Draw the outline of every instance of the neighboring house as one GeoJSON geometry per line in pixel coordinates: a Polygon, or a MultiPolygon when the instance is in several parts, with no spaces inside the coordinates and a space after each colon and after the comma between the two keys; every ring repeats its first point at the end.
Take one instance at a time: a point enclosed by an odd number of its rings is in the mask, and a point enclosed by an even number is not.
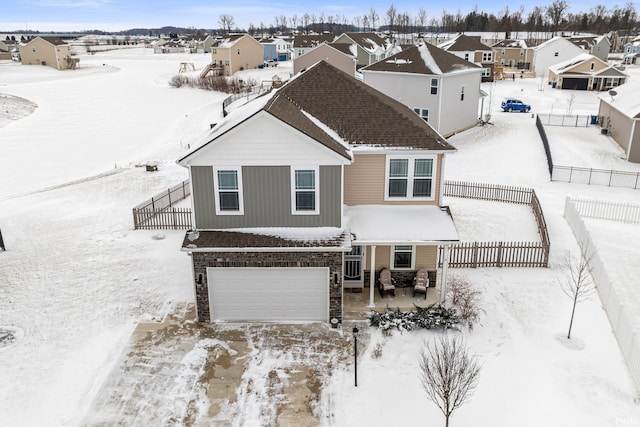
{"type": "Polygon", "coordinates": [[[19,47],[21,63],[25,65],[44,65],[52,67],[59,70],[75,69],[80,59],[71,57],[70,46],[64,41],[60,39],[52,37],[36,37],[19,47]]]}
{"type": "Polygon", "coordinates": [[[246,34],[232,34],[215,42],[212,47],[212,60],[211,64],[216,68],[211,68],[219,75],[230,76],[238,71],[257,68],[264,63],[263,46],[256,40],[252,37],[246,34]]]}
{"type": "Polygon", "coordinates": [[[188,45],[180,41],[176,40],[170,40],[160,43],[153,47],[154,53],[157,54],[165,54],[180,53],[184,53],[189,51],[188,45]]]}
{"type": "Polygon", "coordinates": [[[620,145],[625,152],[626,160],[636,163],[640,163],[640,96],[640,81],[635,81],[631,80],[617,88],[612,92],[600,95],[600,101],[598,114],[599,118],[599,123],[619,146],[620,145]]]}
{"type": "Polygon", "coordinates": [[[511,39],[507,39],[500,41],[492,46],[495,56],[495,60],[494,62],[504,67],[514,67],[520,70],[530,70],[532,65],[533,55],[533,49],[527,46],[526,41],[519,39],[515,40],[511,39]]]}
{"type": "Polygon", "coordinates": [[[333,44],[342,44],[350,46],[352,54],[356,57],[357,63],[357,68],[369,65],[380,60],[388,57],[400,51],[401,48],[373,33],[361,32],[350,32],[348,33],[343,33],[334,40],[333,44]]]}
{"type": "Polygon", "coordinates": [[[292,53],[293,37],[276,37],[275,39],[278,56],[277,61],[287,61],[292,59],[292,53]]]}
{"type": "Polygon", "coordinates": [[[403,103],[414,111],[442,135],[447,136],[477,125],[480,115],[479,111],[480,89],[483,68],[430,44],[425,43],[394,55],[360,70],[364,83],[403,103]]]}
{"type": "MultiPolygon", "coordinates": [[[[364,289],[368,285],[370,306],[375,306],[376,277],[383,268],[390,268],[396,280],[410,281],[421,267],[437,272],[439,247],[447,248],[458,241],[453,219],[441,205],[445,155],[456,150],[440,135],[403,105],[323,61],[299,74],[281,87],[233,111],[214,129],[210,140],[179,159],[177,163],[188,168],[191,183],[194,229],[186,233],[181,250],[191,255],[198,321],[228,320],[233,321],[341,321],[344,288],[364,289]]],[[[445,256],[441,279],[446,283],[447,260],[445,256]]]]}
{"type": "Polygon", "coordinates": [[[11,50],[13,49],[14,45],[0,40],[0,60],[11,60],[12,58],[11,50]]]}
{"type": "Polygon", "coordinates": [[[603,61],[607,62],[611,47],[611,43],[609,39],[606,35],[601,35],[599,36],[572,36],[567,38],[573,43],[582,48],[584,52],[591,54],[603,61]]]}
{"type": "Polygon", "coordinates": [[[263,60],[268,62],[269,61],[278,61],[278,55],[277,44],[275,40],[271,38],[267,39],[260,40],[260,43],[263,47],[263,60]]]}
{"type": "Polygon", "coordinates": [[[453,39],[438,45],[438,47],[465,60],[478,65],[482,67],[482,81],[494,81],[494,53],[493,48],[486,45],[480,42],[480,37],[473,37],[462,34],[457,36],[453,39]]]}
{"type": "Polygon", "coordinates": [[[344,44],[326,43],[322,43],[302,56],[293,60],[293,71],[295,75],[302,70],[309,67],[322,60],[324,60],[344,72],[355,78],[356,72],[356,59],[349,45],[344,44]]]}
{"type": "Polygon", "coordinates": [[[574,58],[554,65],[549,68],[548,82],[553,88],[580,90],[590,90],[599,91],[608,90],[624,83],[628,77],[626,74],[605,62],[595,56],[588,53],[582,53],[574,58]]]}
{"type": "Polygon", "coordinates": [[[637,59],[640,55],[640,35],[624,45],[623,52],[623,62],[626,64],[636,64],[638,63],[637,59]]]}
{"type": "Polygon", "coordinates": [[[532,69],[538,76],[542,76],[546,74],[551,66],[573,58],[583,53],[583,49],[565,38],[558,36],[550,39],[533,48],[534,53],[533,58],[532,69]]]}
{"type": "Polygon", "coordinates": [[[293,52],[292,59],[296,60],[295,59],[305,54],[313,49],[323,43],[327,43],[332,42],[336,37],[332,34],[324,34],[322,35],[296,35],[293,40],[293,52]]]}
{"type": "Polygon", "coordinates": [[[191,43],[192,46],[196,53],[210,53],[213,45],[215,41],[213,37],[207,34],[208,35],[199,35],[195,36],[191,43]]]}

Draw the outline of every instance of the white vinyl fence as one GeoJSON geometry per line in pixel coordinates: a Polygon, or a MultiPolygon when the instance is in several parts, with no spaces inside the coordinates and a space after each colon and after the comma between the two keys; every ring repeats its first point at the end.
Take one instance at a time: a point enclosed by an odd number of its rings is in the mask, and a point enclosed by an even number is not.
{"type": "MultiPolygon", "coordinates": [[[[582,210],[588,213],[584,216],[588,216],[594,212],[602,216],[591,216],[599,218],[617,221],[626,221],[617,219],[619,211],[611,208],[613,204],[609,202],[578,200],[567,198],[565,204],[564,216],[572,229],[576,238],[583,248],[589,248],[589,264],[591,275],[614,332],[635,384],[640,390],[640,329],[633,323],[636,316],[631,308],[625,305],[618,295],[606,270],[606,266],[601,259],[597,251],[596,247],[582,218],[582,210]]],[[[640,206],[634,205],[635,209],[640,210],[640,206]]],[[[632,211],[630,204],[628,211],[632,211]]]]}

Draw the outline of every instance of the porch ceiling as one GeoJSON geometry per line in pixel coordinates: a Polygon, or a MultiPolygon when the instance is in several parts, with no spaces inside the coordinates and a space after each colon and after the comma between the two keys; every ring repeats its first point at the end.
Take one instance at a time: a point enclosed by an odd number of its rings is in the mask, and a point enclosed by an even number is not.
{"type": "Polygon", "coordinates": [[[397,244],[401,243],[414,244],[440,244],[458,242],[459,238],[453,220],[449,214],[438,206],[376,205],[359,205],[357,206],[345,206],[345,224],[351,231],[354,236],[354,243],[363,244],[397,244]]]}

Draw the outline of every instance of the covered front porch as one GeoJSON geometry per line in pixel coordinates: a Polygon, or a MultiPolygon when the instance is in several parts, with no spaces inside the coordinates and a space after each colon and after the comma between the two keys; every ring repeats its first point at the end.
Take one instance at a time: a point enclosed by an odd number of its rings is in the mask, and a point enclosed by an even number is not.
{"type": "Polygon", "coordinates": [[[440,287],[432,287],[428,288],[426,298],[424,294],[417,294],[413,295],[412,287],[397,287],[395,291],[395,295],[386,294],[383,298],[377,290],[374,293],[374,307],[370,307],[370,294],[368,286],[362,290],[348,289],[344,289],[343,300],[343,320],[366,320],[372,311],[382,311],[387,308],[392,309],[399,309],[403,311],[415,310],[415,306],[425,307],[440,302],[440,287]]]}

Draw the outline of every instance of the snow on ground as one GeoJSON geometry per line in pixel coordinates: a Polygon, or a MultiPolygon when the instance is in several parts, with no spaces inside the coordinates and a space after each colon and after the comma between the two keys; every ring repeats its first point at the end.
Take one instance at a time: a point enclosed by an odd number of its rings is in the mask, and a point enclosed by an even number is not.
{"type": "MultiPolygon", "coordinates": [[[[4,427],[78,425],[98,388],[116,360],[136,322],[159,320],[176,302],[193,301],[189,259],[178,251],[183,231],[132,231],[131,207],[187,177],[185,171],[173,162],[191,146],[204,140],[211,124],[220,121],[222,94],[167,86],[167,82],[182,62],[194,62],[199,70],[209,61],[206,55],[154,55],[144,48],[82,56],[79,71],[60,72],[44,67],[0,63],[0,92],[38,104],[33,113],[0,128],[0,225],[7,251],[0,254],[0,325],[24,330],[24,338],[0,352],[0,422],[4,427]],[[151,173],[137,166],[151,160],[159,162],[159,171],[151,173]]],[[[640,191],[550,182],[544,154],[531,114],[503,113],[497,110],[502,97],[517,96],[533,105],[533,112],[564,113],[571,106],[575,114],[596,114],[597,94],[578,91],[572,102],[569,91],[554,90],[538,79],[483,83],[492,123],[450,138],[459,151],[447,158],[447,179],[533,187],[541,200],[552,241],[550,269],[455,269],[450,273],[466,277],[482,294],[483,315],[480,324],[464,335],[483,363],[479,388],[469,403],[454,413],[454,425],[530,426],[551,425],[581,426],[614,426],[640,424],[640,406],[608,321],[596,297],[578,306],[572,339],[565,340],[571,306],[557,284],[564,275],[561,265],[568,251],[577,252],[576,242],[562,215],[565,196],[640,202],[640,191]]],[[[325,425],[409,426],[443,422],[440,414],[420,389],[416,357],[423,341],[436,335],[428,331],[384,336],[373,330],[373,338],[361,354],[358,389],[353,387],[353,366],[336,370],[317,407],[325,425]],[[374,344],[382,343],[382,357],[374,358],[374,344]]],[[[458,232],[473,241],[503,235],[531,241],[535,230],[526,208],[494,203],[472,203],[457,199],[449,201],[454,212],[459,212],[458,232]]],[[[276,69],[245,73],[258,81],[270,80],[276,69]]],[[[248,371],[246,380],[261,385],[264,370],[248,371]]],[[[573,162],[577,157],[552,143],[554,154],[573,162]]],[[[620,282],[633,284],[637,274],[621,271],[620,282]]],[[[603,156],[592,154],[585,158],[600,166],[603,156]]],[[[285,67],[278,67],[277,74],[289,72],[285,67]]],[[[578,137],[569,132],[567,141],[578,137]]]]}

